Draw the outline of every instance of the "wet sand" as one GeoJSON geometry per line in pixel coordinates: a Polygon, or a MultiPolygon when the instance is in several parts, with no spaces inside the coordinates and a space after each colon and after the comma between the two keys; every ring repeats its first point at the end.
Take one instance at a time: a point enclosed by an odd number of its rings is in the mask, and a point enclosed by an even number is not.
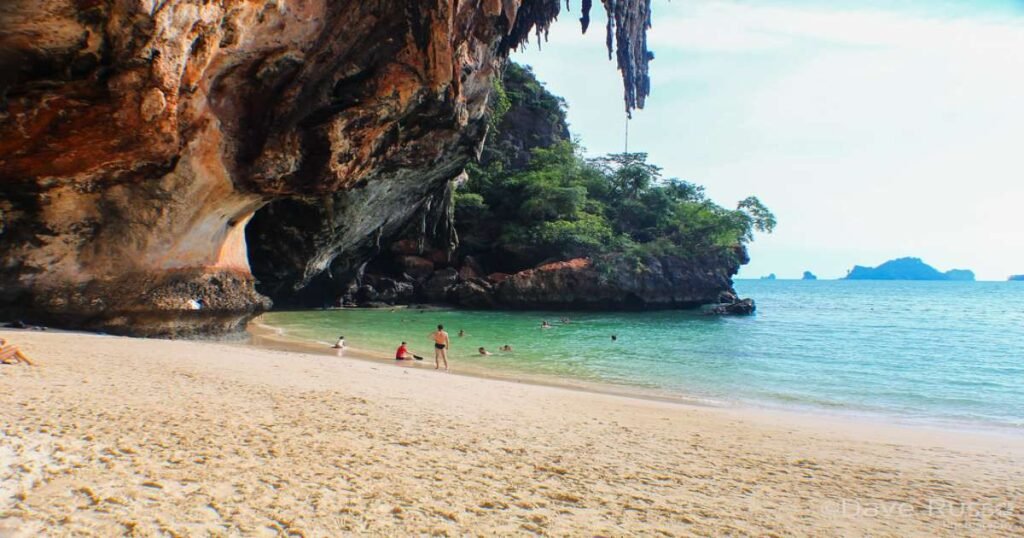
{"type": "Polygon", "coordinates": [[[39,363],[38,367],[0,366],[0,536],[74,535],[299,536],[430,534],[682,535],[1017,536],[1024,534],[1024,436],[910,427],[745,409],[710,408],[438,372],[429,368],[231,344],[118,338],[75,333],[0,331],[39,363]]]}

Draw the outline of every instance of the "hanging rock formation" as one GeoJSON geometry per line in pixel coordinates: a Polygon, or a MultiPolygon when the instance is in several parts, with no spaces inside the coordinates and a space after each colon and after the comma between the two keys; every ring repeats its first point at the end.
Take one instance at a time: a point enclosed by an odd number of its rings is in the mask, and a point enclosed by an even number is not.
{"type": "MultiPolygon", "coordinates": [[[[557,0],[402,1],[284,0],[8,0],[0,5],[0,317],[128,334],[167,336],[234,331],[270,303],[253,289],[244,230],[255,211],[273,200],[316,201],[318,226],[338,236],[311,246],[303,266],[324,267],[342,251],[388,233],[454,176],[475,152],[486,130],[484,114],[492,77],[507,53],[535,31],[542,34],[561,8],[557,0]]],[[[628,107],[643,105],[647,58],[642,33],[649,15],[645,2],[609,2],[626,82],[628,107]]],[[[281,221],[283,235],[295,222],[281,221]]]]}

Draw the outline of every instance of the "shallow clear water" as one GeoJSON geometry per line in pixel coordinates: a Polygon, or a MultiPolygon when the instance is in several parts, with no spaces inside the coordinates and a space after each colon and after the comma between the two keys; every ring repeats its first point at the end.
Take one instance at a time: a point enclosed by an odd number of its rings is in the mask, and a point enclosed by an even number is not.
{"type": "Polygon", "coordinates": [[[758,301],[758,314],[751,317],[710,317],[691,312],[669,311],[640,313],[427,311],[347,310],[270,313],[265,321],[296,337],[330,343],[342,333],[352,346],[391,352],[401,340],[409,341],[412,352],[432,358],[430,331],[442,322],[453,336],[452,361],[500,371],[602,382],[712,400],[883,414],[904,419],[1024,428],[1024,283],[975,282],[769,281],[737,281],[737,291],[758,301]],[[481,345],[496,354],[484,358],[475,352],[481,345]],[[496,352],[503,343],[514,346],[513,354],[496,352]],[[542,318],[554,323],[554,329],[540,330],[542,318]],[[570,317],[571,324],[558,324],[559,317],[570,317]],[[468,334],[463,338],[455,337],[460,329],[468,334]]]}

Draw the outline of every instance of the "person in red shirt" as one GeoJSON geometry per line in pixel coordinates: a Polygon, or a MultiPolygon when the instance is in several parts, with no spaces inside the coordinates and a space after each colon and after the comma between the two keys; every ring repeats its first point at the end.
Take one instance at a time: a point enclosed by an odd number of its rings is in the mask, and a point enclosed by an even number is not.
{"type": "Polygon", "coordinates": [[[411,360],[415,357],[408,351],[407,344],[404,340],[396,351],[395,360],[411,360]]]}

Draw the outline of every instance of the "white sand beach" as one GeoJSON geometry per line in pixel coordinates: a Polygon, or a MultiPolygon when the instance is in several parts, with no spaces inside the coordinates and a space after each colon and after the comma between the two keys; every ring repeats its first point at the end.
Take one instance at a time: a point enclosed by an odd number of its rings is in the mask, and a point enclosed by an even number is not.
{"type": "Polygon", "coordinates": [[[234,344],[134,339],[74,333],[0,331],[39,363],[38,367],[0,366],[0,536],[194,536],[503,535],[836,536],[1019,536],[1024,534],[1024,436],[898,426],[855,420],[744,409],[707,408],[439,372],[431,369],[234,344]]]}

